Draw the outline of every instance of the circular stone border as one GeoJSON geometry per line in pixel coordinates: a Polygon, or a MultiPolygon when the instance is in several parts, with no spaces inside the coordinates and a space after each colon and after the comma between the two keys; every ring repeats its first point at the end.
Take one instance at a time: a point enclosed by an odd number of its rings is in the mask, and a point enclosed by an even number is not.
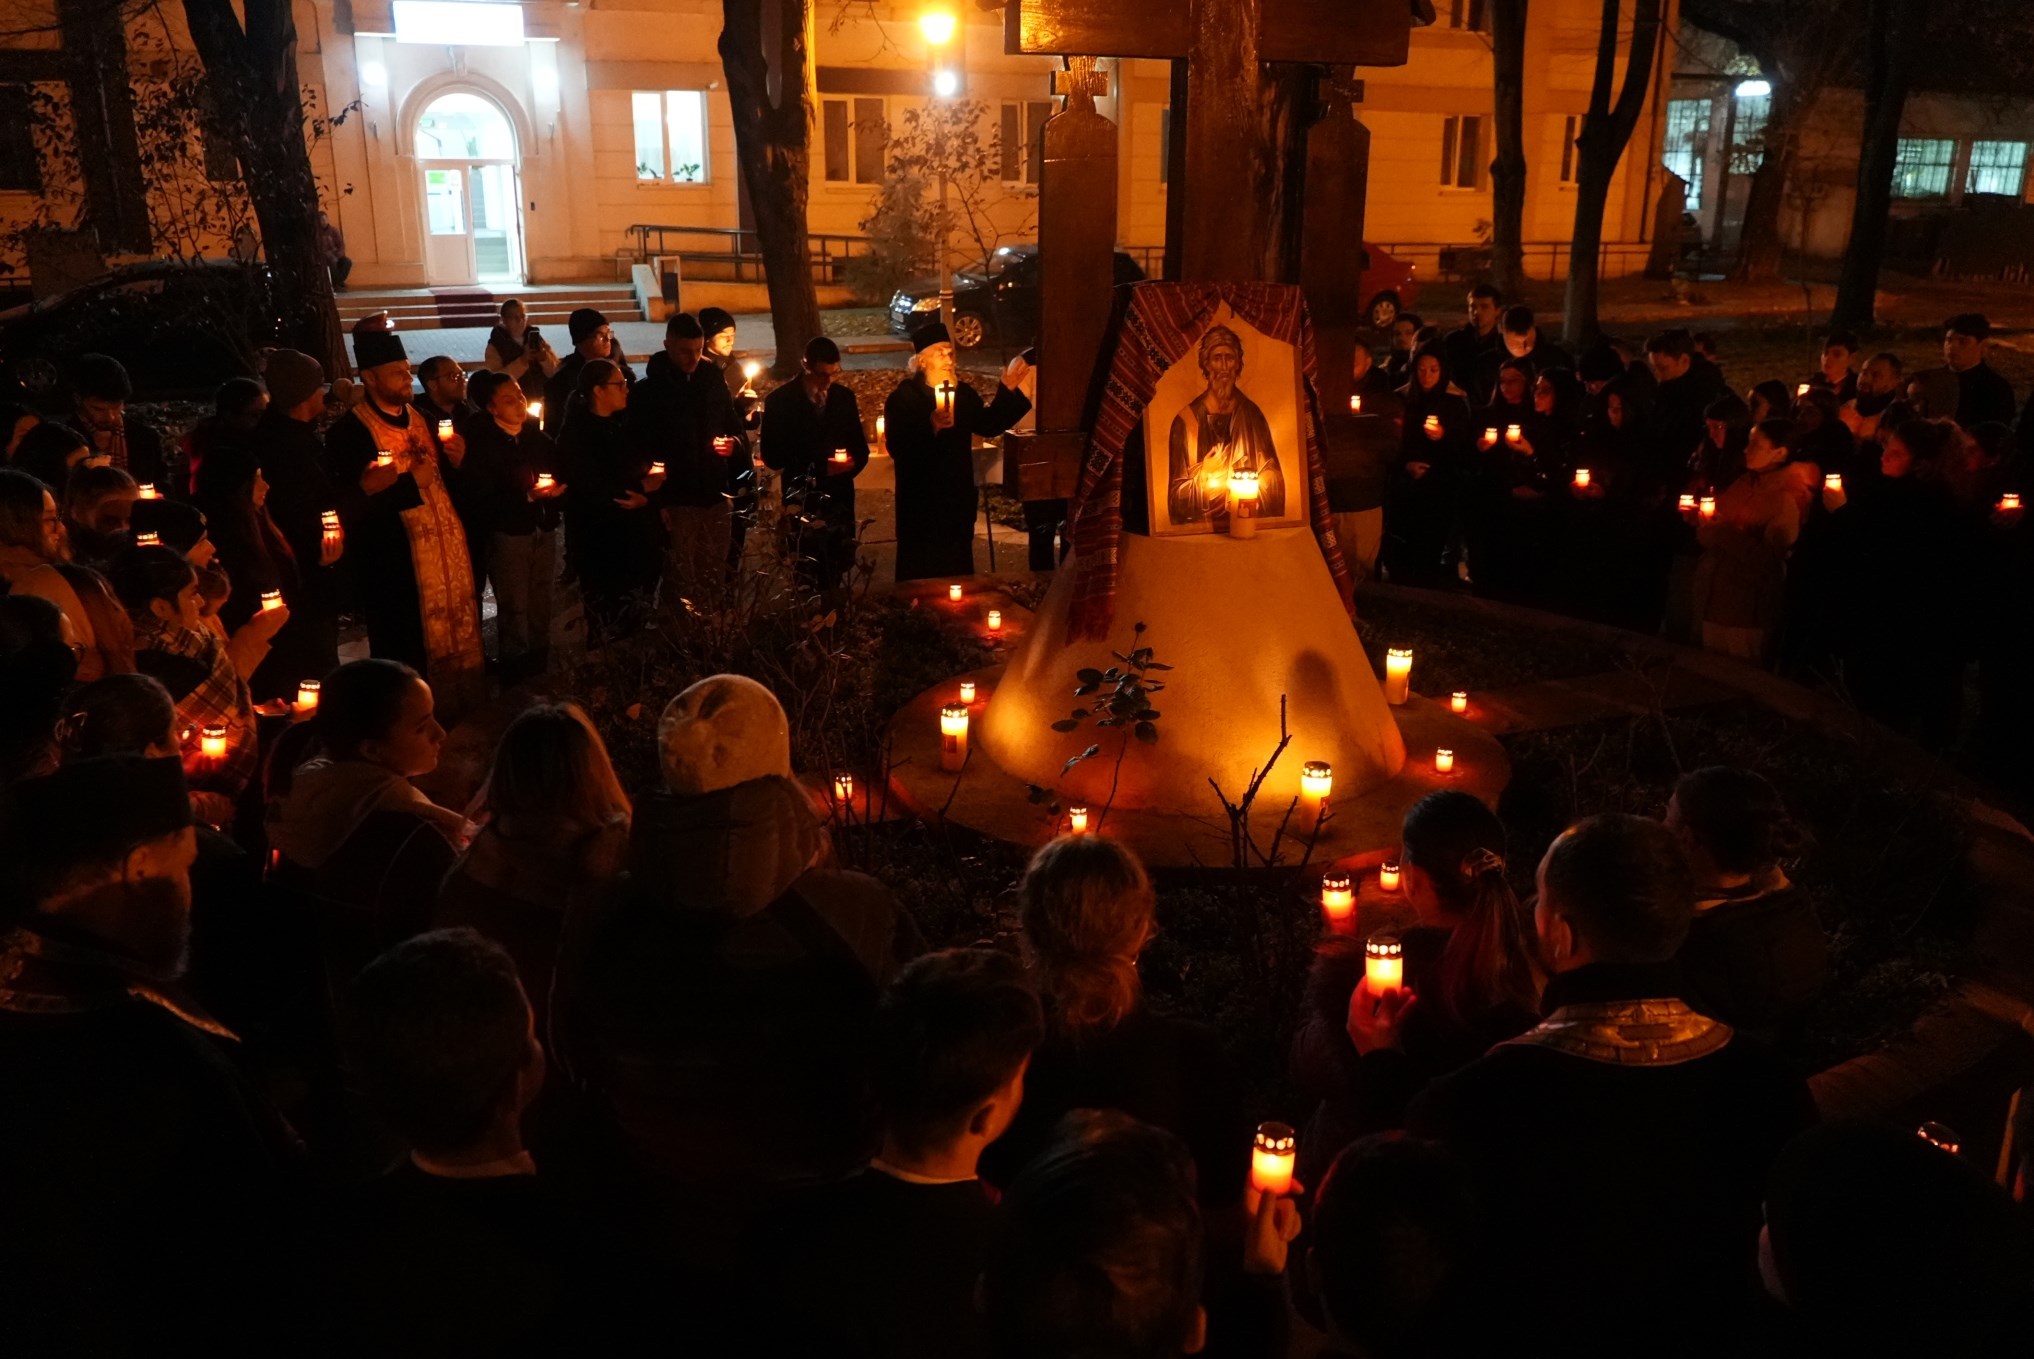
{"type": "MultiPolygon", "coordinates": [[[[1493,807],[1510,777],[1510,762],[1500,742],[1478,720],[1474,695],[1469,716],[1453,714],[1446,703],[1415,696],[1392,710],[1409,755],[1396,777],[1355,797],[1330,795],[1328,816],[1307,858],[1315,866],[1374,858],[1398,845],[1404,812],[1422,796],[1441,789],[1463,789],[1493,807]],[[1435,748],[1453,749],[1457,766],[1452,776],[1435,774],[1431,762],[1435,748]]],[[[1064,822],[1030,799],[1030,785],[1001,769],[971,740],[966,763],[958,774],[940,769],[939,708],[958,699],[959,682],[974,679],[978,695],[970,716],[980,715],[1003,671],[1000,665],[956,676],[914,697],[890,720],[889,778],[893,797],[924,821],[950,822],[1005,842],[1039,846],[1063,832],[1064,822]]],[[[1091,828],[1122,840],[1150,866],[1168,868],[1232,868],[1234,859],[1227,817],[1212,787],[1202,789],[1206,813],[1169,813],[1129,808],[1093,809],[1091,828]]],[[[1295,809],[1278,855],[1281,866],[1298,865],[1311,830],[1303,808],[1295,809]]],[[[1254,809],[1251,832],[1260,852],[1268,851],[1285,807],[1254,809]]],[[[1095,759],[1107,760],[1108,732],[1098,732],[1106,752],[1095,759]]],[[[1243,789],[1222,790],[1233,801],[1243,789]]],[[[1126,759],[1138,758],[1134,744],[1126,759]]]]}

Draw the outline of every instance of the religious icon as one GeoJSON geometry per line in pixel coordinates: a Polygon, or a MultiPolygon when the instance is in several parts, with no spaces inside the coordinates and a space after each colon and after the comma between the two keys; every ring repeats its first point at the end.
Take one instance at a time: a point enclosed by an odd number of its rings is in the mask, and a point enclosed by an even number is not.
{"type": "Polygon", "coordinates": [[[1211,318],[1193,345],[1166,371],[1146,409],[1144,425],[1152,533],[1157,534],[1227,532],[1232,473],[1255,472],[1258,491],[1258,523],[1268,528],[1293,526],[1305,520],[1306,454],[1301,435],[1298,360],[1294,346],[1273,339],[1240,320],[1224,305],[1211,318]]]}

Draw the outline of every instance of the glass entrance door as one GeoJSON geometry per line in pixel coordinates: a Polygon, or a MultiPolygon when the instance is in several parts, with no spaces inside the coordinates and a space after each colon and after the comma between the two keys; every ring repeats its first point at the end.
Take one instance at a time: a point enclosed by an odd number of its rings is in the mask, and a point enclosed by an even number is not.
{"type": "Polygon", "coordinates": [[[470,285],[478,282],[473,235],[468,207],[466,168],[459,165],[427,165],[422,169],[426,219],[426,264],[428,280],[434,286],[470,285]]]}

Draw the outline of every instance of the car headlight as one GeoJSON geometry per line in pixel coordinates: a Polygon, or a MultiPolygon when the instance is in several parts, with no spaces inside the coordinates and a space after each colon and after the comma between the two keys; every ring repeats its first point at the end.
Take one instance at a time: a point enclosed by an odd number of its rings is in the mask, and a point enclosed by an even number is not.
{"type": "Polygon", "coordinates": [[[939,310],[940,300],[936,294],[919,300],[912,307],[912,311],[916,313],[929,312],[939,310]]]}

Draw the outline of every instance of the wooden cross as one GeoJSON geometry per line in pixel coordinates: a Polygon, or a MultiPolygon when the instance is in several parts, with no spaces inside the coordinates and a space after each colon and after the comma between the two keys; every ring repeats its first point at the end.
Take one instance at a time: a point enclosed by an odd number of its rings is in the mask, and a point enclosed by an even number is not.
{"type": "MultiPolygon", "coordinates": [[[[1021,53],[1164,59],[1177,62],[1174,90],[1185,89],[1184,171],[1168,188],[1185,199],[1172,218],[1181,224],[1176,256],[1182,278],[1233,281],[1261,280],[1265,272],[1266,242],[1279,205],[1263,202],[1262,186],[1277,179],[1264,172],[1279,153],[1265,124],[1265,63],[1389,66],[1406,62],[1411,21],[1409,0],[1009,0],[1006,9],[1006,49],[1021,53]]],[[[1055,77],[1055,91],[1092,104],[1091,74],[1075,68],[1055,77]]]]}

